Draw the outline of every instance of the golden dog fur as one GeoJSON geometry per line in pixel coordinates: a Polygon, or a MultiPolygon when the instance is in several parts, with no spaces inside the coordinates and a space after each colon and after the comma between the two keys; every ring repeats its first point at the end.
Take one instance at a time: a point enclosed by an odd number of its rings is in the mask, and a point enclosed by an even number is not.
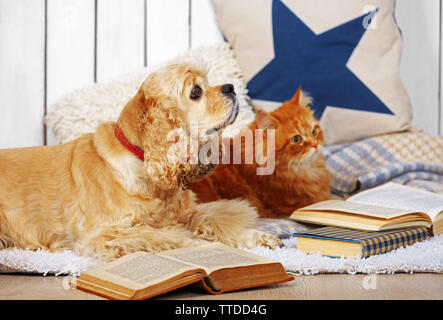
{"type": "Polygon", "coordinates": [[[166,66],[149,76],[136,94],[127,104],[121,113],[117,123],[131,143],[143,149],[146,157],[143,162],[124,147],[114,135],[115,122],[102,123],[93,134],[87,134],[65,145],[0,150],[0,248],[11,247],[57,250],[70,249],[77,253],[108,260],[139,250],[153,252],[180,247],[187,247],[206,241],[219,241],[232,246],[252,247],[261,245],[275,247],[281,245],[278,238],[252,229],[257,213],[246,202],[238,200],[225,200],[197,205],[194,194],[186,188],[187,183],[202,177],[202,172],[206,172],[200,164],[184,163],[171,163],[167,158],[173,141],[168,141],[168,133],[180,127],[189,135],[189,122],[198,122],[199,129],[206,130],[225,126],[234,120],[235,99],[229,99],[221,90],[222,86],[209,87],[202,68],[184,63],[166,66]],[[190,93],[196,84],[204,90],[200,99],[190,99],[190,93]]]}

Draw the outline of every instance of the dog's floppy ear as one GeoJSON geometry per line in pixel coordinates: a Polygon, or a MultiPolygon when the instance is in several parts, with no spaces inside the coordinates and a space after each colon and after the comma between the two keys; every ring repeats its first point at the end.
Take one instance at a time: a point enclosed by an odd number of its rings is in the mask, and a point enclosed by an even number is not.
{"type": "Polygon", "coordinates": [[[187,156],[187,142],[184,151],[180,154],[176,154],[178,150],[184,150],[176,147],[177,142],[176,139],[172,139],[174,132],[185,128],[176,108],[174,106],[174,102],[164,97],[157,96],[157,97],[146,95],[141,108],[139,126],[140,136],[145,154],[144,164],[144,168],[151,181],[158,187],[165,190],[177,189],[181,187],[187,187],[186,180],[186,176],[190,174],[193,166],[189,164],[189,159],[187,156]]]}

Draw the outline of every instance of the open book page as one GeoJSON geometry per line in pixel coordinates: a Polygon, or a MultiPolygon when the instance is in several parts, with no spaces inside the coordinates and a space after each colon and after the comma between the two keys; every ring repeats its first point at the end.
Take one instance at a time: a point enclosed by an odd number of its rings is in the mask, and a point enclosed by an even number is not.
{"type": "Polygon", "coordinates": [[[348,198],[347,201],[356,203],[381,206],[391,208],[402,209],[417,212],[423,212],[429,215],[432,220],[443,210],[443,196],[438,194],[394,183],[388,183],[377,187],[373,188],[357,194],[348,198]]]}
{"type": "Polygon", "coordinates": [[[88,271],[87,274],[126,287],[136,290],[141,289],[168,279],[189,270],[198,269],[194,266],[175,260],[168,259],[168,258],[144,252],[139,252],[127,255],[101,267],[88,271]]]}
{"type": "Polygon", "coordinates": [[[276,263],[273,260],[247,252],[242,250],[229,247],[220,243],[213,243],[211,244],[190,248],[169,250],[159,253],[161,256],[185,262],[198,268],[204,269],[208,274],[216,270],[223,268],[227,268],[259,264],[276,263]]]}
{"type": "Polygon", "coordinates": [[[363,204],[355,202],[339,200],[329,200],[320,202],[307,206],[295,211],[294,215],[296,216],[298,211],[334,211],[350,213],[359,214],[374,217],[388,219],[411,213],[411,211],[402,209],[388,208],[376,205],[374,203],[368,204],[363,204]]]}

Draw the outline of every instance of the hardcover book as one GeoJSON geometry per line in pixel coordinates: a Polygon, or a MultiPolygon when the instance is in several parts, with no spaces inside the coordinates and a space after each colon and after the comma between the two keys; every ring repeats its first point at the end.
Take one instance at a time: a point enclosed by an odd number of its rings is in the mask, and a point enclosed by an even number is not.
{"type": "Polygon", "coordinates": [[[389,183],[361,192],[344,200],[331,200],[319,202],[297,210],[289,218],[296,221],[329,226],[334,226],[354,229],[366,231],[380,231],[391,230],[400,228],[421,226],[431,228],[435,236],[443,233],[443,195],[438,194],[394,183],[389,183]]]}
{"type": "Polygon", "coordinates": [[[84,273],[74,281],[76,288],[108,298],[124,300],[137,299],[146,299],[192,284],[196,284],[210,294],[219,294],[230,291],[290,281],[294,278],[287,274],[281,263],[242,250],[229,247],[220,243],[213,243],[206,245],[190,248],[169,250],[154,254],[145,252],[138,252],[127,255],[107,264],[84,273]]]}
{"type": "Polygon", "coordinates": [[[323,227],[306,232],[294,234],[298,242],[298,249],[307,253],[317,253],[332,257],[347,257],[366,258],[373,255],[380,254],[424,240],[429,236],[426,227],[421,227],[402,229],[383,232],[368,232],[336,227],[323,227]]]}

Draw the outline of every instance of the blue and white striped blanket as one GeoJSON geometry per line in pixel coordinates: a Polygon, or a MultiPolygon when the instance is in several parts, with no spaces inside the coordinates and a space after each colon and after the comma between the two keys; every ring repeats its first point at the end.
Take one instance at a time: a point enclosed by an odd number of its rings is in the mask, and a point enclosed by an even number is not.
{"type": "Polygon", "coordinates": [[[333,180],[331,185],[332,191],[341,195],[347,195],[367,189],[391,181],[424,189],[429,191],[443,193],[443,137],[417,132],[404,132],[378,136],[361,140],[347,144],[327,146],[323,149],[328,168],[333,176],[333,180]]]}

